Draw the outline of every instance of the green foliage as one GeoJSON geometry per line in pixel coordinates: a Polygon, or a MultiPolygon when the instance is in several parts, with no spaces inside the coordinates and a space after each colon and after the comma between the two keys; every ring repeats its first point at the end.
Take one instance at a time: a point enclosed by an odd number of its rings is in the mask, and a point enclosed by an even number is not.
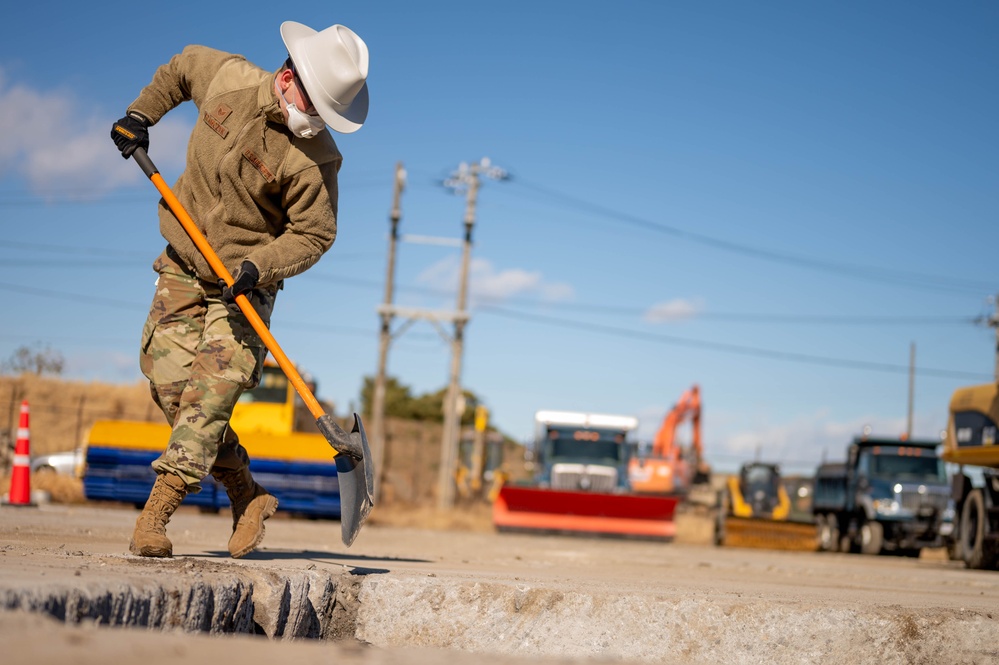
{"type": "MultiPolygon", "coordinates": [[[[385,413],[387,417],[430,422],[443,422],[444,413],[443,408],[448,388],[443,388],[435,392],[413,396],[410,387],[403,385],[394,377],[386,377],[385,413]]],[[[362,413],[370,418],[374,392],[374,377],[365,376],[361,392],[362,413]]],[[[465,390],[463,394],[465,399],[465,406],[461,419],[462,425],[473,425],[475,409],[481,401],[473,392],[465,390]]]]}
{"type": "Polygon", "coordinates": [[[65,360],[61,353],[46,346],[37,343],[31,346],[23,345],[17,348],[7,360],[0,363],[0,372],[7,374],[22,374],[27,373],[39,375],[49,374],[57,376],[62,374],[65,364],[65,360]]]}

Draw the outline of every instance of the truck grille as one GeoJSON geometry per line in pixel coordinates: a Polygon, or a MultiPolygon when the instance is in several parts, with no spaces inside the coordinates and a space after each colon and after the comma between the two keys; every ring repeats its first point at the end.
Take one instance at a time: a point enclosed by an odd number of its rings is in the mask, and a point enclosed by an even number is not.
{"type": "Polygon", "coordinates": [[[551,487],[555,489],[581,491],[611,492],[616,488],[618,481],[618,472],[616,468],[607,466],[563,463],[553,465],[551,473],[551,487]]]}
{"type": "Polygon", "coordinates": [[[924,493],[919,493],[916,486],[904,487],[899,496],[899,501],[903,509],[918,513],[920,508],[927,507],[932,508],[941,513],[946,507],[950,493],[939,493],[938,491],[929,489],[924,493]]]}

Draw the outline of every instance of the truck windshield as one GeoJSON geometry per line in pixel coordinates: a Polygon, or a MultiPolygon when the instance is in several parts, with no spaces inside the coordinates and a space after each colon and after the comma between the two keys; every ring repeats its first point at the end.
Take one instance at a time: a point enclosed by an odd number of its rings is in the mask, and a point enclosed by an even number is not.
{"type": "Polygon", "coordinates": [[[257,387],[249,391],[245,391],[239,398],[239,402],[276,403],[281,404],[287,400],[287,395],[289,382],[282,370],[278,367],[264,366],[260,382],[257,387]]]}
{"type": "Polygon", "coordinates": [[[946,483],[946,478],[943,461],[932,454],[925,456],[902,455],[887,453],[872,455],[871,472],[872,476],[903,480],[946,483]]]}
{"type": "Polygon", "coordinates": [[[615,464],[624,460],[625,455],[624,434],[618,431],[589,429],[579,430],[572,428],[548,427],[548,434],[552,459],[562,458],[600,460],[615,464]]]}
{"type": "Polygon", "coordinates": [[[745,494],[754,494],[758,491],[762,491],[768,495],[776,495],[776,473],[772,468],[763,466],[756,466],[747,468],[744,475],[745,494]]]}

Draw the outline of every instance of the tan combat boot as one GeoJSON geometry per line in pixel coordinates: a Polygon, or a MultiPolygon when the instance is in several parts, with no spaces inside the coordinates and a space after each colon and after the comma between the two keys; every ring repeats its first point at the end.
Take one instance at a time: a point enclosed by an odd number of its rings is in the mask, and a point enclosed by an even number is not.
{"type": "Polygon", "coordinates": [[[136,522],[135,529],[129,547],[131,553],[139,556],[152,557],[172,557],[172,543],[166,536],[166,525],[172,515],[179,506],[187,493],[186,483],[177,475],[166,473],[158,475],[145,505],[136,522]]]}
{"type": "Polygon", "coordinates": [[[265,532],[264,521],[274,514],[278,506],[278,499],[267,492],[264,488],[254,481],[248,467],[238,471],[224,470],[212,470],[212,476],[225,487],[231,504],[233,519],[233,532],[228,543],[229,552],[233,558],[241,558],[256,548],[262,540],[265,532]]]}

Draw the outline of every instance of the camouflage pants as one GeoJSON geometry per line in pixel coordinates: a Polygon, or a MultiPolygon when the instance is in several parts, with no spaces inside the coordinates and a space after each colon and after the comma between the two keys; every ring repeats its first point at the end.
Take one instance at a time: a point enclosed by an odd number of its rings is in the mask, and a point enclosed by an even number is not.
{"type": "MultiPolygon", "coordinates": [[[[197,279],[165,252],[153,266],[159,275],[155,295],[142,333],[140,367],[150,384],[151,395],[173,429],[166,450],[151,464],[158,473],[174,473],[187,482],[189,492],[200,491],[200,481],[213,470],[238,470],[248,465],[250,459],[228,423],[237,400],[244,390],[255,387],[260,379],[266,348],[245,317],[236,307],[227,307],[217,286],[197,279]]],[[[248,296],[257,313],[268,325],[276,294],[274,289],[257,289],[248,296]]]]}

